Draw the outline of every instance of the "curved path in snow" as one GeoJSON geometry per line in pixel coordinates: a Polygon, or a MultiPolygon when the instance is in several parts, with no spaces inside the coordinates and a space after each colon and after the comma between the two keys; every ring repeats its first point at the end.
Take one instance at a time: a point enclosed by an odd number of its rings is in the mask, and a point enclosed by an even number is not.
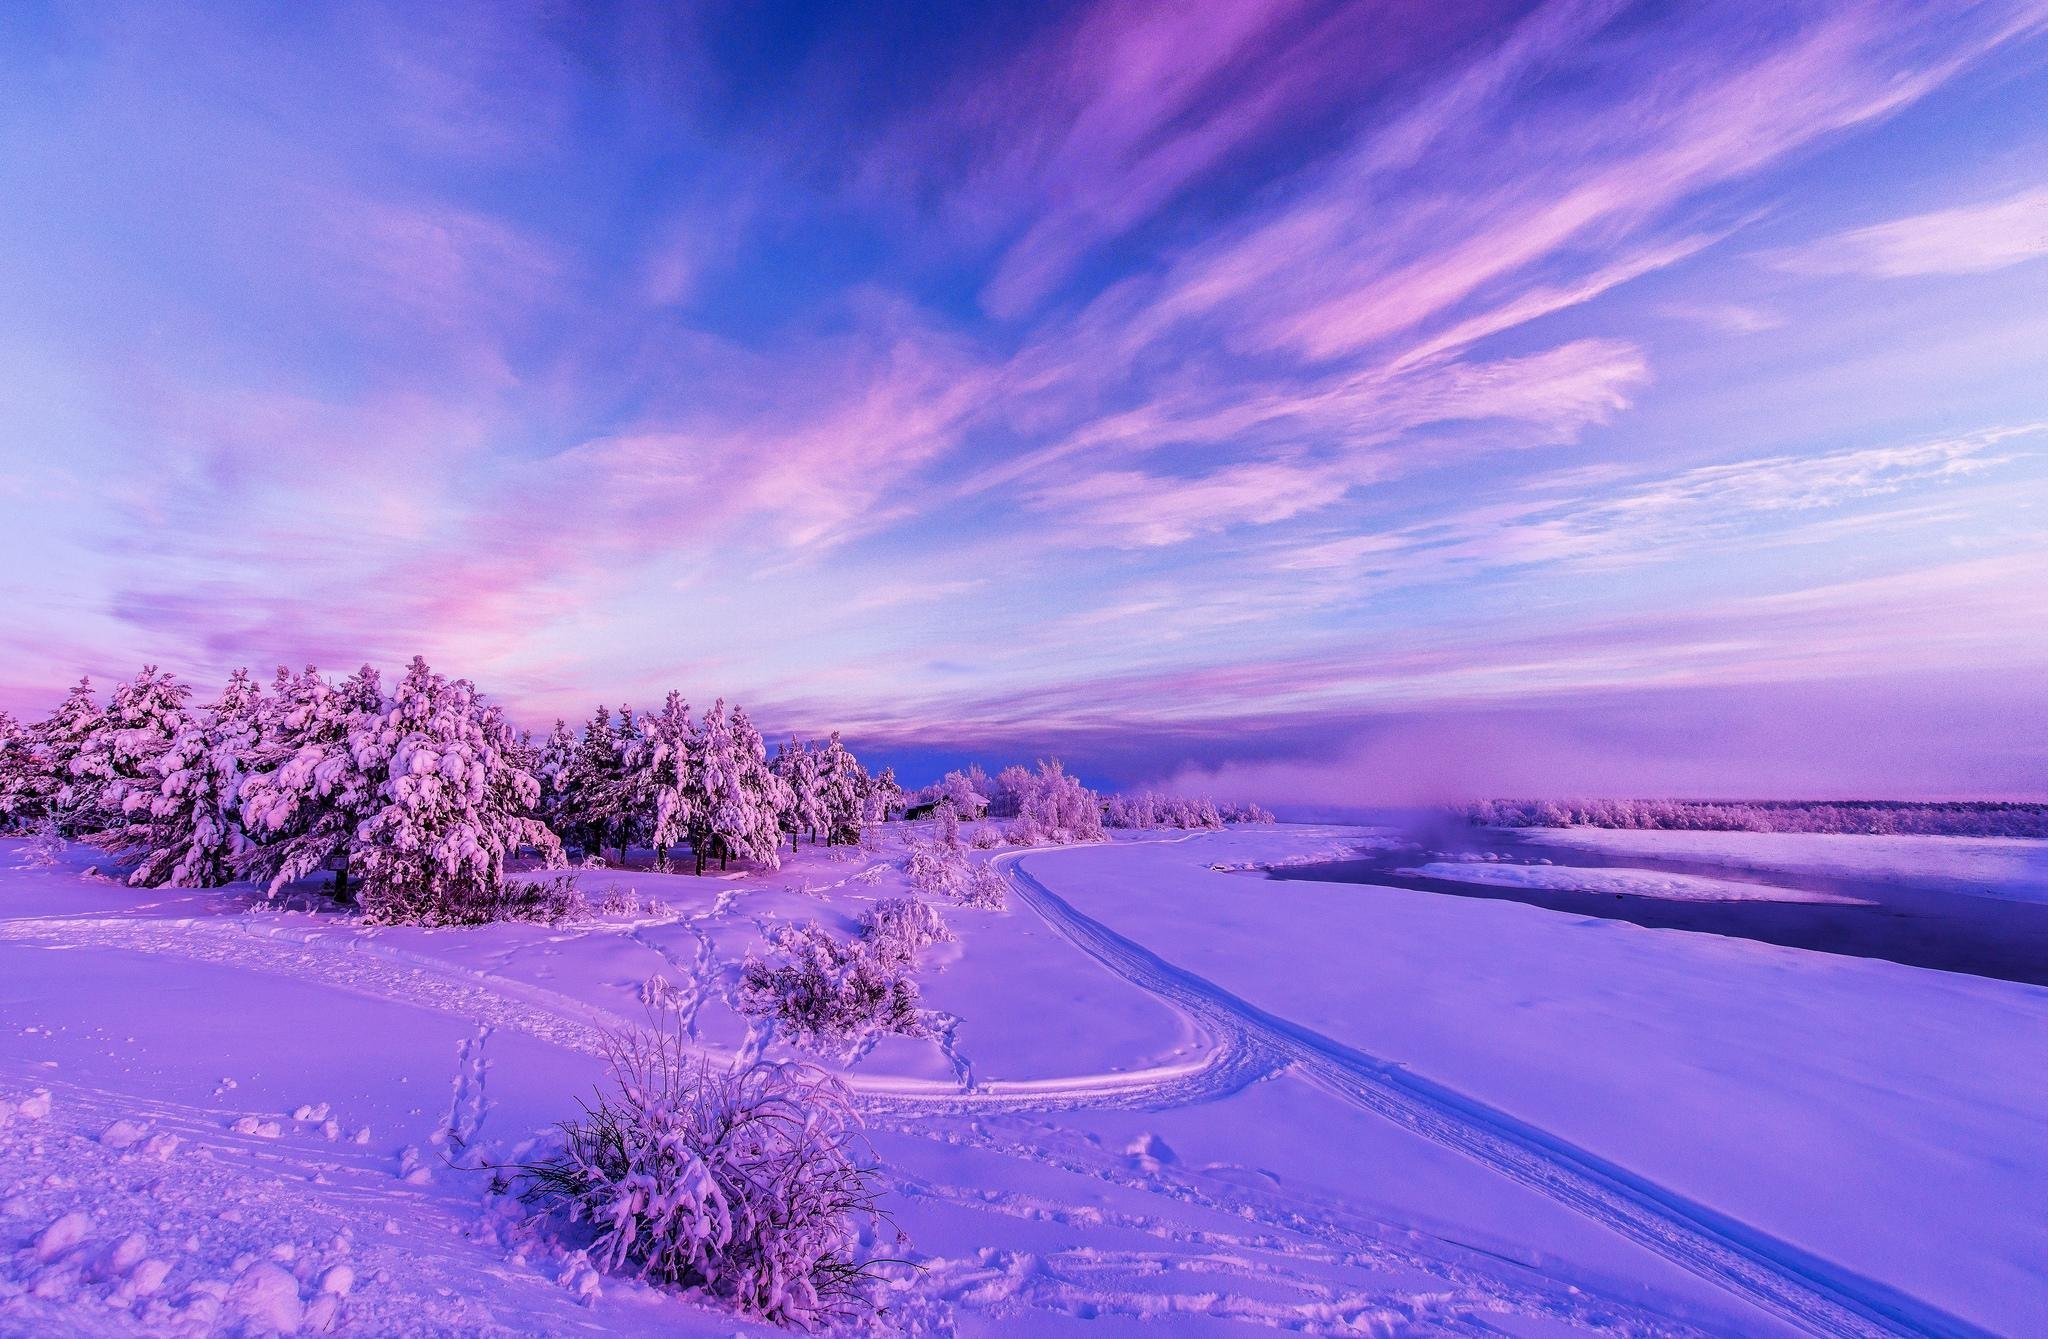
{"type": "MultiPolygon", "coordinates": [[[[483,1033],[501,1027],[574,1052],[602,1056],[607,1035],[632,1029],[639,1021],[571,996],[383,943],[375,935],[293,926],[250,916],[160,918],[83,915],[0,918],[0,939],[155,954],[312,982],[374,999],[399,1001],[470,1021],[483,1033]]],[[[999,1081],[966,1089],[938,1080],[855,1073],[845,1077],[869,1113],[906,1116],[1048,1111],[1088,1107],[1156,1109],[1189,1104],[1234,1092],[1285,1063],[1265,1048],[1256,1046],[1225,1014],[1204,1014],[1193,1004],[1184,1006],[1213,1043],[1200,1058],[1113,1073],[999,1081]]],[[[734,1054],[700,1044],[692,1048],[709,1059],[730,1063],[734,1054]]]]}
{"type": "Polygon", "coordinates": [[[1423,1137],[1464,1154],[1517,1182],[1587,1216],[1677,1264],[1810,1332],[1831,1336],[1979,1336],[1986,1333],[1922,1302],[1852,1273],[1656,1185],[1606,1160],[1470,1098],[1251,1004],[1206,979],[1173,965],[1073,907],[1023,866],[1024,859],[1044,860],[1054,852],[1023,852],[996,857],[1024,901],[1056,931],[1120,976],[1189,1014],[1253,1070],[1291,1064],[1318,1085],[1423,1137]]]}

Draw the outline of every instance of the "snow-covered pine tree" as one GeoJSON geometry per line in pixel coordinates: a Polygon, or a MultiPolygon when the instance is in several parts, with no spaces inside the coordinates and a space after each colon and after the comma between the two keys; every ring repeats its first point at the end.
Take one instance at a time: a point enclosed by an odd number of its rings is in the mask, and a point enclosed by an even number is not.
{"type": "Polygon", "coordinates": [[[896,817],[902,806],[904,793],[892,766],[885,766],[880,773],[872,777],[866,793],[867,821],[871,824],[885,823],[896,817]]]}
{"type": "Polygon", "coordinates": [[[698,874],[714,855],[723,869],[732,856],[751,857],[772,868],[779,867],[779,825],[773,808],[765,757],[758,735],[740,712],[734,712],[744,729],[745,744],[721,697],[700,720],[695,741],[691,794],[691,836],[698,874]]]}
{"type": "Polygon", "coordinates": [[[0,832],[23,832],[46,817],[48,798],[45,765],[34,729],[23,725],[11,714],[0,710],[0,832]]]}
{"type": "Polygon", "coordinates": [[[738,800],[737,764],[724,701],[721,697],[698,721],[692,748],[696,763],[690,779],[690,826],[696,871],[701,876],[707,860],[715,855],[723,867],[730,853],[721,826],[738,800]]]}
{"type": "Polygon", "coordinates": [[[565,816],[565,784],[578,747],[578,741],[563,719],[558,717],[551,732],[541,747],[539,765],[536,774],[542,788],[539,810],[544,821],[560,836],[571,831],[565,816]]]}
{"type": "Polygon", "coordinates": [[[74,764],[89,740],[97,733],[103,713],[88,677],[82,677],[50,717],[34,726],[34,738],[42,769],[35,783],[45,816],[53,818],[61,834],[72,837],[83,830],[75,819],[85,798],[97,798],[94,787],[80,787],[74,777],[74,764]]]}
{"type": "Polygon", "coordinates": [[[377,672],[366,664],[340,686],[331,685],[310,666],[298,676],[280,672],[278,690],[259,717],[260,734],[250,774],[241,782],[239,812],[250,842],[237,861],[238,873],[264,881],[272,896],[286,884],[334,863],[336,896],[346,901],[360,823],[370,814],[383,778],[375,748],[364,749],[381,719],[381,686],[377,672]]]}
{"type": "Polygon", "coordinates": [[[622,704],[617,717],[616,742],[618,773],[603,807],[618,851],[618,863],[622,868],[627,862],[630,847],[641,832],[644,797],[637,790],[635,779],[630,774],[628,762],[639,746],[643,729],[631,706],[622,704]]]}
{"type": "Polygon", "coordinates": [[[807,743],[792,736],[785,744],[779,744],[770,768],[789,790],[789,801],[780,813],[782,830],[789,835],[794,851],[800,834],[808,833],[815,843],[825,821],[824,809],[818,791],[817,755],[807,743]]]}
{"type": "Polygon", "coordinates": [[[75,832],[102,835],[147,811],[154,763],[166,752],[186,720],[190,688],[173,675],[148,664],[130,681],[115,686],[109,705],[70,762],[72,800],[67,814],[75,832]]]}
{"type": "Polygon", "coordinates": [[[625,759],[626,786],[635,814],[656,854],[657,869],[667,871],[670,851],[689,839],[692,814],[692,727],[689,708],[679,692],[670,690],[661,710],[641,719],[639,733],[625,759]]]}
{"type": "Polygon", "coordinates": [[[238,811],[240,785],[255,752],[260,691],[245,670],[237,669],[215,703],[191,713],[166,752],[151,763],[148,776],[131,790],[122,823],[107,834],[107,846],[138,861],[128,880],[134,886],[218,887],[237,878],[236,862],[247,846],[238,811]]]}
{"type": "Polygon", "coordinates": [[[792,789],[769,767],[763,738],[742,707],[734,706],[729,719],[740,790],[746,802],[731,844],[734,852],[753,859],[771,869],[779,867],[779,839],[783,815],[796,805],[792,789]]]}
{"type": "Polygon", "coordinates": [[[613,826],[613,813],[621,798],[623,763],[618,734],[607,706],[599,705],[591,718],[563,779],[561,813],[565,826],[564,837],[572,836],[583,845],[586,853],[601,855],[613,826]]]}
{"type": "Polygon", "coordinates": [[[866,817],[867,776],[852,753],[844,747],[839,732],[833,731],[818,759],[818,792],[822,806],[828,844],[841,842],[854,843],[859,841],[866,817]]]}
{"type": "Polygon", "coordinates": [[[504,894],[503,858],[522,844],[553,848],[553,834],[529,814],[540,796],[537,778],[512,763],[510,730],[497,710],[485,707],[469,680],[445,680],[416,656],[394,692],[390,709],[373,728],[363,721],[355,745],[357,758],[387,777],[360,832],[364,909],[371,921],[431,924],[473,923],[495,918],[504,894]]]}

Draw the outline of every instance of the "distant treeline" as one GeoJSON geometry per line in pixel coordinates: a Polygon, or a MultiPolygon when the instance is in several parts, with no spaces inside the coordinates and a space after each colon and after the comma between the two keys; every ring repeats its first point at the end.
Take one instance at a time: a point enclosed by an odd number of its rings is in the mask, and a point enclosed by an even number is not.
{"type": "Polygon", "coordinates": [[[1512,828],[1588,826],[1616,829],[1636,829],[2048,838],[2048,804],[2003,802],[1968,802],[1840,801],[1836,802],[1625,800],[1488,800],[1469,806],[1463,814],[1474,825],[1512,828]]]}

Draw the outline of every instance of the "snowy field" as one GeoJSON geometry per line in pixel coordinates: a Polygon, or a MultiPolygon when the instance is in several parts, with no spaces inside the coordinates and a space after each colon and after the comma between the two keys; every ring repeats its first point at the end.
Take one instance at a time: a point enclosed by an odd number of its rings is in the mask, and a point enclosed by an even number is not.
{"type": "MultiPolygon", "coordinates": [[[[941,909],[958,942],[928,949],[918,974],[932,1038],[888,1038],[842,1069],[861,1100],[895,1230],[886,1329],[915,1334],[1503,1333],[1507,1334],[2038,1333],[2048,1328],[2048,1066],[2048,992],[2035,987],[1410,890],[1267,880],[1232,870],[1331,856],[1370,833],[1286,825],[993,856],[1011,887],[1007,910],[941,909]]],[[[730,1006],[743,959],[778,925],[814,919],[842,933],[877,899],[904,896],[902,828],[886,828],[878,850],[808,847],[780,871],[724,877],[590,870],[583,887],[617,908],[575,925],[373,929],[309,896],[267,907],[243,886],[215,892],[136,891],[84,872],[99,853],[73,847],[55,870],[21,869],[22,844],[0,841],[0,1334],[773,1334],[695,1302],[598,1275],[477,1167],[519,1157],[599,1079],[598,1038],[668,996],[707,1055],[793,1054],[730,1006]]],[[[1730,859],[1791,860],[1773,836],[1600,832],[1597,839],[1714,839],[1730,859]]],[[[2039,870],[2039,852],[2013,851],[1951,871],[1971,885],[2039,870]]]]}

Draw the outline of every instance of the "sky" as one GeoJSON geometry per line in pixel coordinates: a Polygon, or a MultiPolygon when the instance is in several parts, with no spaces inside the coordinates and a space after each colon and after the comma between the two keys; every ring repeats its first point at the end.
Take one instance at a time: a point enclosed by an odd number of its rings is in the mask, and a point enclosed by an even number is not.
{"type": "Polygon", "coordinates": [[[778,729],[833,729],[917,777],[953,760],[1063,754],[1086,774],[1313,802],[1503,793],[2048,796],[2048,3],[2038,0],[1631,5],[1607,0],[944,4],[15,4],[0,17],[0,706],[38,717],[82,671],[103,682],[154,661],[210,691],[236,665],[400,666],[418,651],[538,728],[596,703],[727,696],[778,729]]]}

